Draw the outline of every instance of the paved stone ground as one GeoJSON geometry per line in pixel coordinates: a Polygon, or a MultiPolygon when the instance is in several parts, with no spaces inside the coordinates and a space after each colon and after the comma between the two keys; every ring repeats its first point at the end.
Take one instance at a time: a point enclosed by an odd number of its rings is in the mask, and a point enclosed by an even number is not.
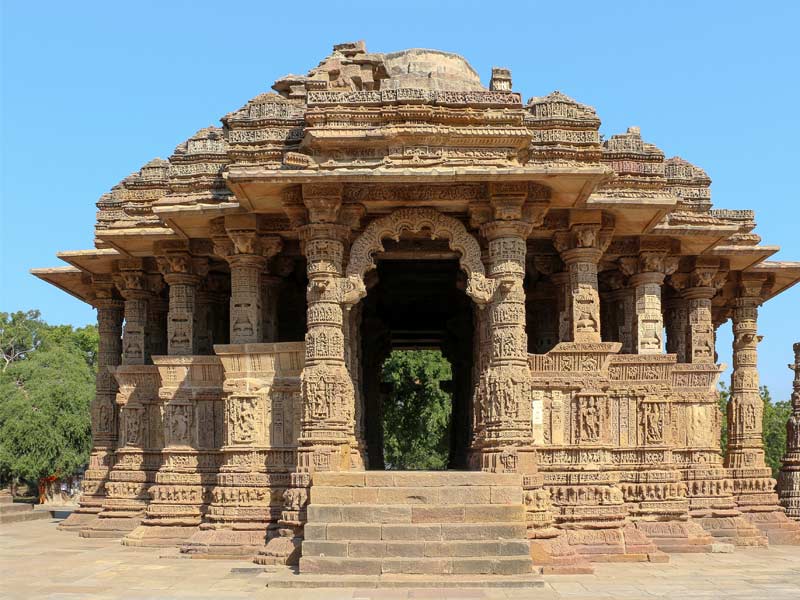
{"type": "Polygon", "coordinates": [[[0,599],[101,600],[223,600],[227,599],[312,600],[436,600],[572,599],[602,599],[638,600],[651,598],[750,600],[800,600],[800,548],[774,547],[768,550],[743,550],[730,554],[698,555],[673,555],[670,564],[598,564],[596,575],[545,576],[546,588],[535,590],[505,589],[473,590],[307,590],[267,589],[270,574],[248,561],[195,560],[176,558],[172,551],[163,551],[165,557],[157,558],[159,551],[124,547],[114,540],[88,540],[55,529],[56,521],[34,521],[0,526],[0,599]]]}

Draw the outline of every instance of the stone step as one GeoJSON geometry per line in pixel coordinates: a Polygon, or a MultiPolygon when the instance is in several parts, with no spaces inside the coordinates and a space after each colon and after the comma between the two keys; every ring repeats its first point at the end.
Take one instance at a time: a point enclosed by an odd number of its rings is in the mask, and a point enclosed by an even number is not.
{"type": "Polygon", "coordinates": [[[388,487],[374,486],[369,487],[355,486],[322,485],[314,483],[310,490],[310,504],[339,505],[362,504],[380,505],[415,504],[440,505],[493,504],[522,504],[522,485],[448,486],[450,485],[413,487],[409,486],[392,486],[388,487]]]}
{"type": "MultiPolygon", "coordinates": [[[[461,588],[512,588],[529,590],[544,587],[544,580],[539,573],[528,573],[521,575],[482,575],[458,574],[414,575],[410,574],[354,575],[341,574],[333,578],[328,574],[311,573],[293,573],[285,571],[267,578],[267,587],[280,589],[293,588],[370,588],[442,588],[446,589],[461,588]]],[[[436,597],[445,597],[440,592],[436,597]]]]}
{"type": "Polygon", "coordinates": [[[522,476],[514,473],[496,473],[476,471],[363,471],[361,472],[319,472],[314,474],[312,480],[312,486],[355,487],[430,487],[455,486],[466,487],[499,486],[522,486],[522,476]]]}
{"type": "Polygon", "coordinates": [[[530,558],[512,557],[433,558],[367,558],[311,557],[302,556],[300,560],[300,571],[305,574],[381,575],[390,574],[444,575],[451,574],[521,575],[531,573],[532,569],[530,558]]]}
{"type": "Polygon", "coordinates": [[[337,541],[327,540],[321,541],[307,540],[303,542],[302,553],[307,557],[362,558],[467,558],[490,557],[530,557],[530,546],[528,540],[471,541],[337,541]]]}
{"type": "Polygon", "coordinates": [[[33,510],[33,505],[26,503],[14,503],[12,504],[8,504],[0,505],[0,514],[9,514],[29,512],[33,510]]]}
{"type": "Polygon", "coordinates": [[[482,541],[519,540],[526,538],[526,524],[517,522],[484,524],[486,523],[428,523],[424,524],[388,523],[321,523],[309,521],[304,528],[304,539],[310,541],[482,541]]]}
{"type": "Polygon", "coordinates": [[[381,504],[377,505],[367,504],[338,505],[310,504],[307,510],[308,520],[314,523],[355,523],[378,524],[403,523],[492,523],[525,522],[525,510],[522,504],[462,504],[440,505],[396,504],[389,505],[381,504]]]}
{"type": "Polygon", "coordinates": [[[49,511],[39,510],[33,510],[32,506],[28,504],[15,504],[12,506],[4,504],[0,510],[0,524],[7,524],[37,520],[43,520],[52,518],[49,511]]]}

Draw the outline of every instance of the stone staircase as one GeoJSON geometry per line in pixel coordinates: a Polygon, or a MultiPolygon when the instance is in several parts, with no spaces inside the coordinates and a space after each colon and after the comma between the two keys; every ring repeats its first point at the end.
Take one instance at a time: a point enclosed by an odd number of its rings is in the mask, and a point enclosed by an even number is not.
{"type": "Polygon", "coordinates": [[[26,503],[14,503],[12,495],[6,490],[0,490],[0,524],[7,524],[33,520],[50,519],[51,515],[48,511],[34,510],[33,505],[26,503]]]}
{"type": "Polygon", "coordinates": [[[475,575],[516,576],[532,574],[529,542],[526,538],[525,510],[522,501],[522,479],[521,475],[460,471],[418,472],[369,471],[365,472],[316,473],[313,477],[299,569],[301,575],[344,574],[366,576],[424,575],[475,575]]]}

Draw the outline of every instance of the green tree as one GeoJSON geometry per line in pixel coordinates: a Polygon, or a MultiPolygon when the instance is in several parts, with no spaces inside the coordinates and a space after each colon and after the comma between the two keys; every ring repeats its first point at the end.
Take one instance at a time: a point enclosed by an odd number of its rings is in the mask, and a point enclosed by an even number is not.
{"type": "Polygon", "coordinates": [[[38,311],[12,313],[0,313],[0,340],[4,361],[0,374],[0,479],[36,482],[48,477],[71,475],[87,464],[91,447],[90,404],[93,397],[97,342],[96,326],[89,326],[75,330],[70,326],[49,326],[40,319],[38,311]]]}
{"type": "Polygon", "coordinates": [[[440,382],[450,380],[452,376],[450,365],[439,351],[425,350],[393,351],[384,363],[382,371],[382,381],[392,384],[392,391],[384,401],[383,410],[384,440],[384,458],[387,469],[409,470],[420,469],[446,469],[448,461],[452,404],[451,395],[441,389],[440,382]]]}
{"type": "MultiPolygon", "coordinates": [[[[781,465],[781,461],[786,449],[786,424],[791,412],[791,404],[787,401],[773,402],[769,389],[765,386],[760,386],[760,392],[764,405],[762,425],[763,430],[762,435],[766,463],[772,470],[773,477],[777,478],[781,465]]],[[[719,390],[719,407],[723,415],[722,421],[721,448],[723,455],[726,451],[728,440],[727,407],[730,396],[730,390],[724,383],[720,383],[719,390]]]]}

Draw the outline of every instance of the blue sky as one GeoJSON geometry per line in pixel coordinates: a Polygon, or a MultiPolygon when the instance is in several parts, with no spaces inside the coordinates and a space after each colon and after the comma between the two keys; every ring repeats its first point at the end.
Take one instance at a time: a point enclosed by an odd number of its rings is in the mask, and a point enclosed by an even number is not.
{"type": "MultiPolygon", "coordinates": [[[[39,308],[49,322],[83,324],[95,320],[92,309],[28,275],[28,268],[57,265],[56,250],[91,248],[96,198],[153,157],[168,157],[178,143],[265,90],[282,74],[307,72],[339,42],[364,39],[371,51],[392,51],[410,47],[430,47],[464,54],[487,83],[492,65],[512,68],[514,86],[525,98],[558,89],[596,108],[606,137],[637,124],[646,140],[705,168],[713,179],[713,200],[717,207],[757,209],[758,229],[765,242],[783,247],[776,259],[800,260],[800,215],[796,185],[800,124],[797,97],[800,86],[800,47],[797,43],[799,2],[469,2],[402,1],[273,3],[269,2],[34,2],[0,2],[2,61],[0,193],[0,311],[39,308]]],[[[792,377],[785,365],[792,357],[791,343],[800,340],[800,287],[795,287],[762,308],[761,378],[778,398],[788,398],[792,377]]],[[[721,360],[730,364],[730,325],[722,329],[718,345],[721,360]]]]}

